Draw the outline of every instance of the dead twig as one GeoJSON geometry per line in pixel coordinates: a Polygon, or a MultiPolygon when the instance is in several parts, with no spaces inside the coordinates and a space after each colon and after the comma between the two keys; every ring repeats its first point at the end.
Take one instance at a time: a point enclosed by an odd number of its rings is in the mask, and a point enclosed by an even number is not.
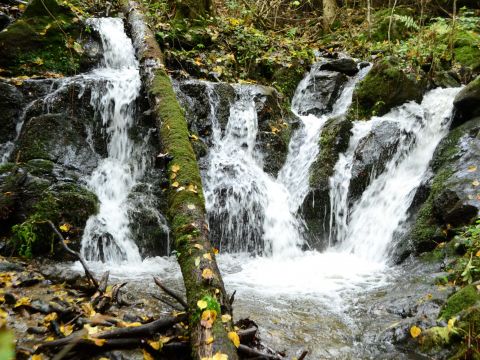
{"type": "Polygon", "coordinates": [[[188,306],[182,295],[179,294],[175,291],[170,289],[164,285],[158,277],[154,277],[154,280],[157,286],[158,286],[167,294],[173,298],[179,303],[180,303],[185,311],[188,310],[188,306]]]}

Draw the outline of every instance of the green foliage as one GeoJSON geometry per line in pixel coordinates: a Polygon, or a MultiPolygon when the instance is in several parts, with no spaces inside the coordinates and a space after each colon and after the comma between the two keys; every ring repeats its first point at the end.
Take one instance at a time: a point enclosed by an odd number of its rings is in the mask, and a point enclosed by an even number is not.
{"type": "Polygon", "coordinates": [[[12,227],[13,239],[15,243],[19,248],[19,254],[24,257],[31,258],[33,254],[32,248],[37,239],[35,228],[35,224],[34,220],[30,219],[23,223],[16,225],[12,227]]]}
{"type": "Polygon", "coordinates": [[[457,283],[464,284],[469,284],[480,279],[480,220],[477,220],[476,223],[467,227],[458,235],[454,238],[455,246],[464,248],[465,255],[456,259],[450,267],[450,278],[457,283]]]}

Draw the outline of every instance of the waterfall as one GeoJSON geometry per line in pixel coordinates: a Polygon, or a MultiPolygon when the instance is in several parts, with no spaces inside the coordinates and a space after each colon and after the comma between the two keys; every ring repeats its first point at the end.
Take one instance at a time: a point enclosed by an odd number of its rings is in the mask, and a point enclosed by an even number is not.
{"type": "Polygon", "coordinates": [[[129,136],[129,130],[135,125],[135,101],[139,95],[141,86],[138,63],[132,43],[125,33],[122,20],[115,18],[102,18],[98,19],[90,19],[89,23],[100,33],[104,51],[104,57],[102,65],[90,73],[88,77],[98,80],[92,90],[91,103],[95,107],[108,139],[108,157],[103,159],[87,181],[90,188],[98,197],[100,201],[99,213],[88,220],[82,240],[82,253],[86,259],[94,261],[139,263],[141,259],[138,248],[133,241],[129,226],[128,207],[128,195],[139,179],[144,174],[148,161],[144,154],[142,147],[132,141],[129,136]]]}
{"type": "MultiPolygon", "coordinates": [[[[208,87],[213,128],[213,146],[208,157],[208,168],[203,175],[207,210],[212,218],[221,229],[220,249],[230,252],[244,251],[283,257],[292,257],[301,255],[300,247],[305,243],[301,231],[301,221],[296,214],[309,190],[309,170],[319,152],[318,141],[322,127],[329,118],[343,114],[350,104],[355,84],[368,72],[368,67],[361,70],[357,76],[351,78],[344,87],[331,112],[320,117],[312,115],[300,116],[301,126],[292,137],[286,162],[275,179],[263,171],[262,156],[256,146],[258,127],[254,98],[256,90],[255,86],[242,86],[236,87],[237,98],[231,107],[229,119],[224,135],[215,117],[217,102],[212,87],[208,87]]],[[[300,83],[293,101],[293,108],[297,110],[302,89],[307,87],[308,77],[300,83]]]]}
{"type": "MultiPolygon", "coordinates": [[[[338,228],[337,234],[343,234],[344,238],[339,246],[342,250],[353,253],[371,261],[380,262],[386,260],[389,248],[393,246],[395,232],[401,232],[407,218],[416,190],[424,178],[435,149],[441,140],[447,133],[449,128],[454,96],[458,93],[459,88],[435,89],[426,94],[421,104],[412,102],[393,110],[383,117],[371,121],[395,121],[401,129],[401,135],[398,148],[392,158],[386,165],[385,171],[373,180],[363,193],[361,198],[353,206],[348,223],[345,230],[345,222],[338,222],[342,229],[338,228]]],[[[343,202],[338,204],[344,214],[348,212],[343,202]]],[[[335,174],[332,183],[337,187],[336,179],[343,177],[335,174]]],[[[348,169],[337,168],[339,173],[344,172],[348,173],[348,169]]],[[[334,196],[332,200],[339,201],[338,196],[334,196]]]]}

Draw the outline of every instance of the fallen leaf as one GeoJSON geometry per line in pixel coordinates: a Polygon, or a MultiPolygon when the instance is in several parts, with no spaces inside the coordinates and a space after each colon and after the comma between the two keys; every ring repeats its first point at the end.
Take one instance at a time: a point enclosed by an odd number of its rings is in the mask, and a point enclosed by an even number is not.
{"type": "Polygon", "coordinates": [[[189,185],[188,185],[187,189],[189,192],[198,193],[197,186],[192,184],[191,184],[189,185]]]}
{"type": "Polygon", "coordinates": [[[179,183],[176,181],[174,182],[173,182],[171,186],[174,188],[178,188],[179,187],[179,183]]]}
{"type": "Polygon", "coordinates": [[[456,320],[456,318],[452,318],[448,321],[448,325],[447,326],[449,330],[452,330],[454,327],[456,320]]]}
{"type": "Polygon", "coordinates": [[[206,328],[211,328],[216,319],[216,316],[217,314],[215,310],[204,310],[201,317],[201,325],[206,328]]]}
{"type": "Polygon", "coordinates": [[[154,360],[154,357],[147,351],[143,349],[142,352],[143,350],[143,359],[146,360],[154,360]]]}
{"type": "Polygon", "coordinates": [[[195,244],[194,247],[200,250],[203,250],[203,246],[200,244],[195,244]]]}
{"type": "Polygon", "coordinates": [[[203,256],[203,258],[208,259],[206,260],[212,261],[212,258],[210,253],[205,253],[203,256]]]}
{"type": "Polygon", "coordinates": [[[221,320],[223,323],[227,323],[231,321],[232,317],[231,319],[231,315],[227,314],[225,314],[221,316],[221,320]]]}
{"type": "Polygon", "coordinates": [[[30,298],[26,297],[23,297],[17,301],[14,306],[14,308],[21,307],[19,306],[29,305],[31,301],[30,298]]]}
{"type": "Polygon", "coordinates": [[[219,252],[220,251],[216,248],[213,248],[213,251],[216,256],[219,252]]]}
{"type": "Polygon", "coordinates": [[[410,333],[413,338],[417,338],[421,333],[422,332],[421,328],[420,328],[414,325],[410,329],[410,333]]]}
{"type": "Polygon", "coordinates": [[[201,259],[200,261],[200,257],[196,257],[195,260],[195,266],[198,267],[200,263],[201,259]]]}
{"type": "Polygon", "coordinates": [[[71,227],[71,225],[67,223],[62,224],[60,227],[59,227],[62,232],[66,232],[70,231],[71,227]]]}
{"type": "Polygon", "coordinates": [[[469,171],[467,172],[475,172],[477,170],[477,166],[473,165],[472,165],[470,166],[469,166],[467,170],[469,171]]]}
{"type": "Polygon", "coordinates": [[[149,340],[147,341],[150,346],[155,350],[160,350],[163,345],[164,344],[159,341],[155,341],[149,340]]]}
{"type": "Polygon", "coordinates": [[[207,302],[203,300],[199,300],[197,303],[197,306],[202,310],[207,308],[208,304],[207,302]]]}
{"type": "Polygon", "coordinates": [[[232,341],[236,348],[238,348],[240,344],[240,340],[238,334],[234,331],[232,331],[228,333],[229,340],[230,339],[232,341]]]}
{"type": "Polygon", "coordinates": [[[94,343],[95,345],[100,347],[104,345],[106,343],[106,339],[91,339],[94,343]]]}
{"type": "Polygon", "coordinates": [[[208,345],[209,345],[214,342],[214,338],[212,336],[210,337],[206,340],[205,339],[205,344],[208,345]]]}
{"type": "Polygon", "coordinates": [[[478,180],[474,180],[472,183],[473,186],[476,187],[480,185],[480,182],[478,180]]]}
{"type": "Polygon", "coordinates": [[[191,140],[196,141],[198,140],[198,136],[197,136],[194,134],[193,134],[189,136],[191,140]]]}
{"type": "Polygon", "coordinates": [[[174,164],[173,166],[172,164],[171,171],[175,173],[176,173],[180,170],[180,166],[176,164],[174,164]]]}
{"type": "Polygon", "coordinates": [[[207,268],[205,268],[202,272],[202,277],[207,280],[209,280],[213,278],[214,276],[213,271],[211,269],[207,268]]]}
{"type": "Polygon", "coordinates": [[[187,207],[189,210],[195,210],[196,208],[197,207],[193,204],[188,204],[187,207]]]}

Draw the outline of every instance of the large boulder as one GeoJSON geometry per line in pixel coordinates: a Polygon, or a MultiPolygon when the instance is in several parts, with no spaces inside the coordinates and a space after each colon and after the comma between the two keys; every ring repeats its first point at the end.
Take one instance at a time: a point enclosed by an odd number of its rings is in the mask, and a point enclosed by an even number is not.
{"type": "Polygon", "coordinates": [[[382,173],[385,169],[386,165],[396,151],[399,145],[401,130],[396,122],[385,120],[374,125],[370,133],[359,142],[354,154],[352,168],[352,174],[349,189],[349,201],[352,203],[359,198],[369,184],[371,179],[382,173]]]}
{"type": "Polygon", "coordinates": [[[318,116],[331,112],[335,103],[348,80],[347,75],[339,72],[321,69],[325,64],[321,63],[313,66],[308,76],[300,83],[293,101],[292,105],[300,115],[307,115],[312,114],[318,116]]]}
{"type": "Polygon", "coordinates": [[[310,170],[310,190],[305,199],[301,208],[301,212],[306,223],[308,236],[310,245],[316,248],[321,249],[327,245],[321,241],[325,238],[324,235],[329,232],[328,225],[328,217],[330,213],[329,183],[329,179],[333,174],[335,165],[339,157],[339,154],[347,150],[351,134],[352,122],[342,117],[334,117],[327,121],[322,131],[319,142],[319,153],[310,170]]]}
{"type": "Polygon", "coordinates": [[[480,116],[480,76],[471,82],[464,88],[458,93],[454,100],[454,114],[452,122],[452,127],[455,127],[474,117],[480,116]]]}
{"type": "Polygon", "coordinates": [[[419,83],[413,75],[404,73],[394,59],[384,59],[374,65],[367,75],[357,86],[353,94],[353,100],[348,117],[352,119],[367,119],[374,115],[381,116],[387,113],[393,108],[413,100],[419,102],[422,98],[425,84],[419,83]]]}
{"type": "MultiPolygon", "coordinates": [[[[23,94],[14,86],[4,82],[0,82],[0,144],[15,140],[17,121],[20,115],[23,103],[23,94]]],[[[0,159],[2,155],[0,152],[0,159]]]]}
{"type": "Polygon", "coordinates": [[[413,248],[417,252],[432,250],[438,242],[446,241],[451,234],[447,229],[468,224],[477,218],[480,207],[479,187],[480,169],[476,169],[480,161],[480,118],[475,118],[456,128],[441,142],[435,153],[432,163],[432,168],[435,174],[431,182],[429,196],[418,212],[414,225],[409,235],[413,248]]]}

